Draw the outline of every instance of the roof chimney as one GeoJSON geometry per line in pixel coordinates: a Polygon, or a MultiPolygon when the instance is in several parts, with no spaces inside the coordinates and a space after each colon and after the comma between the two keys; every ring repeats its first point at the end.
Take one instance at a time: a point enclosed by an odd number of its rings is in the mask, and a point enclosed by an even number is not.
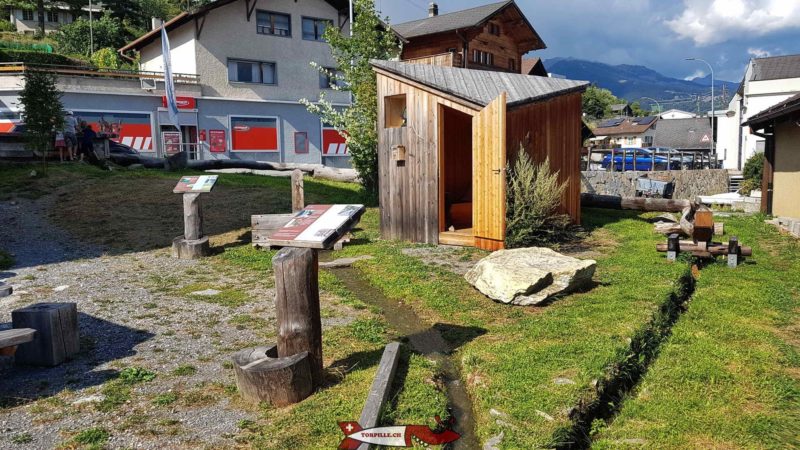
{"type": "Polygon", "coordinates": [[[154,30],[158,29],[163,25],[163,21],[159,18],[153,17],[151,19],[151,29],[154,30]]]}
{"type": "Polygon", "coordinates": [[[433,17],[438,16],[438,4],[432,1],[429,5],[428,13],[429,17],[433,17]]]}

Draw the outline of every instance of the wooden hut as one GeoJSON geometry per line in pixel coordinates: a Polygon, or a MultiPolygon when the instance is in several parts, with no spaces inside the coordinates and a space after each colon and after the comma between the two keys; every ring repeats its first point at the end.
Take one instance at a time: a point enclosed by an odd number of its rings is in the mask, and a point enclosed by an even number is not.
{"type": "Polygon", "coordinates": [[[435,244],[473,246],[488,250],[502,249],[505,236],[506,194],[506,162],[514,159],[521,143],[526,142],[526,150],[537,163],[549,156],[552,167],[567,184],[560,211],[569,215],[576,223],[580,221],[580,169],[582,93],[587,87],[586,82],[509,73],[387,61],[373,61],[373,68],[377,74],[380,203],[381,211],[381,231],[384,238],[435,244]]]}

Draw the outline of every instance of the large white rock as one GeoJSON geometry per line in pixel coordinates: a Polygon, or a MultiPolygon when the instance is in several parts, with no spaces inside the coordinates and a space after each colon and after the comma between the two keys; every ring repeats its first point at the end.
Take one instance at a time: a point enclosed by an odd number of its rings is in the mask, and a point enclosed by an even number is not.
{"type": "Polygon", "coordinates": [[[557,294],[568,293],[580,288],[591,282],[596,266],[595,260],[583,260],[563,255],[548,248],[532,247],[527,248],[497,251],[482,259],[465,275],[465,279],[483,294],[499,302],[516,305],[533,305],[538,304],[557,294]]]}

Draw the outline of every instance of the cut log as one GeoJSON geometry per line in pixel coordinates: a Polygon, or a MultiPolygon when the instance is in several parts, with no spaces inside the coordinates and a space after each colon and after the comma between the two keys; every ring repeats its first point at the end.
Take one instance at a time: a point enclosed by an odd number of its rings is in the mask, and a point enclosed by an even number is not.
{"type": "Polygon", "coordinates": [[[79,352],[79,340],[77,307],[75,303],[41,303],[12,311],[12,322],[15,329],[29,328],[37,331],[33,341],[19,345],[16,357],[17,363],[46,366],[55,366],[71,358],[79,352]]]}
{"type": "Polygon", "coordinates": [[[13,287],[9,285],[5,285],[4,283],[0,283],[0,298],[10,296],[13,292],[13,287]]]}
{"type": "Polygon", "coordinates": [[[310,359],[308,352],[301,352],[285,358],[278,357],[276,345],[242,350],[234,355],[233,360],[238,390],[245,401],[255,404],[265,402],[274,406],[281,407],[296,403],[306,398],[312,393],[314,388],[311,373],[310,359]]]}
{"type": "Polygon", "coordinates": [[[309,352],[312,377],[315,386],[321,385],[323,381],[322,340],[318,278],[318,251],[306,248],[284,248],[276,254],[273,260],[273,267],[276,283],[276,313],[278,325],[278,340],[277,345],[279,357],[287,357],[303,352],[309,352]]]}
{"type": "MultiPolygon", "coordinates": [[[[729,251],[727,244],[722,244],[716,243],[708,245],[704,248],[702,244],[686,243],[686,241],[680,241],[680,252],[685,252],[706,251],[706,250],[715,256],[727,255],[729,251]]],[[[669,244],[660,243],[656,245],[656,250],[659,252],[669,252],[669,244]]],[[[741,251],[740,256],[752,256],[752,247],[740,247],[741,251]]]]}
{"type": "Polygon", "coordinates": [[[297,213],[305,208],[304,191],[303,172],[296,168],[292,173],[291,177],[292,197],[292,212],[297,213]]]}
{"type": "Polygon", "coordinates": [[[294,216],[294,214],[269,214],[267,215],[252,215],[251,218],[251,241],[254,246],[263,246],[267,247],[270,245],[266,242],[273,233],[287,224],[294,216]]]}
{"type": "Polygon", "coordinates": [[[186,240],[200,240],[203,236],[203,223],[201,201],[201,193],[185,193],[183,196],[184,218],[184,236],[186,240]]]}
{"type": "Polygon", "coordinates": [[[210,248],[208,235],[196,240],[186,240],[183,235],[174,239],[172,245],[172,253],[173,257],[181,259],[198,259],[210,255],[210,248]]]}
{"type": "Polygon", "coordinates": [[[313,174],[314,178],[345,182],[356,182],[358,178],[356,171],[352,169],[340,169],[328,167],[320,167],[314,169],[313,174]]]}
{"type": "Polygon", "coordinates": [[[581,193],[581,205],[585,207],[592,207],[610,209],[651,211],[670,212],[682,212],[685,208],[693,206],[689,200],[664,199],[639,197],[623,197],[585,193],[581,193]]]}

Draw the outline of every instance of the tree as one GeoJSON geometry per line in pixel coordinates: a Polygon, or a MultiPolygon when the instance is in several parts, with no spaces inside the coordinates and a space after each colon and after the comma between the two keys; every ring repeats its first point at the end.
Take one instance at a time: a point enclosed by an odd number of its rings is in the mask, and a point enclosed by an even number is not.
{"type": "Polygon", "coordinates": [[[42,154],[44,170],[46,171],[46,157],[53,141],[53,131],[63,129],[64,117],[63,105],[61,101],[62,93],[56,88],[56,75],[43,71],[29,70],[24,73],[24,87],[20,93],[19,98],[24,111],[22,117],[25,124],[25,130],[24,135],[28,148],[42,154]]]}
{"type": "Polygon", "coordinates": [[[90,59],[91,63],[96,67],[102,69],[120,69],[123,65],[120,56],[114,48],[106,47],[95,52],[90,59]]]}
{"type": "MultiPolygon", "coordinates": [[[[82,17],[72,23],[64,25],[53,36],[61,53],[81,55],[87,57],[91,56],[90,47],[90,25],[88,20],[82,17]]],[[[119,48],[127,42],[120,20],[106,13],[98,20],[94,20],[92,24],[93,43],[95,48],[119,48]]]]}
{"type": "Polygon", "coordinates": [[[373,198],[377,197],[378,185],[377,148],[377,93],[376,76],[370,65],[370,59],[391,59],[399,53],[399,46],[392,32],[386,29],[377,14],[372,0],[354,0],[354,13],[357,19],[353,25],[353,37],[344,36],[337,27],[328,27],[324,34],[324,38],[329,44],[338,69],[338,73],[330,73],[320,65],[312,63],[317,69],[338,81],[331,86],[336,90],[352,92],[352,105],[345,109],[336,108],[321,94],[317,102],[313,103],[306,99],[301,100],[309,111],[319,115],[324,123],[330,124],[345,138],[353,166],[357,171],[366,192],[373,198]]]}
{"type": "Polygon", "coordinates": [[[610,105],[621,103],[621,101],[611,93],[611,91],[594,86],[589,86],[583,96],[583,112],[592,118],[597,119],[603,118],[610,114],[610,105]]]}

